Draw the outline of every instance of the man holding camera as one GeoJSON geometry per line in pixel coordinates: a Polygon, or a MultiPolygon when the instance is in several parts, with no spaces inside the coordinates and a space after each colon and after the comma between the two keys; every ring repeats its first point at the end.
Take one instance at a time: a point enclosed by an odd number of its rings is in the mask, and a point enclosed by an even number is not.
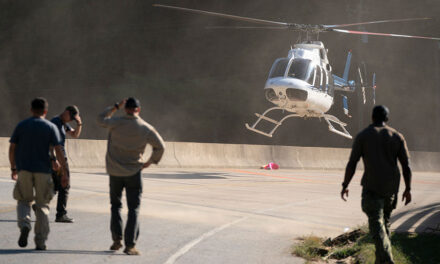
{"type": "Polygon", "coordinates": [[[67,212],[66,209],[70,186],[70,174],[67,161],[67,154],[65,150],[65,139],[67,134],[74,138],[78,138],[81,132],[82,122],[79,114],[79,110],[77,106],[73,105],[67,107],[61,114],[51,119],[51,122],[56,125],[59,131],[61,138],[61,147],[63,151],[66,158],[66,170],[67,174],[68,182],[67,186],[63,187],[61,186],[59,165],[54,155],[51,156],[52,161],[53,173],[53,177],[55,186],[55,190],[58,191],[56,222],[67,223],[73,223],[74,219],[67,216],[67,212]],[[77,122],[76,123],[76,128],[72,128],[68,123],[73,121],[77,122]]]}

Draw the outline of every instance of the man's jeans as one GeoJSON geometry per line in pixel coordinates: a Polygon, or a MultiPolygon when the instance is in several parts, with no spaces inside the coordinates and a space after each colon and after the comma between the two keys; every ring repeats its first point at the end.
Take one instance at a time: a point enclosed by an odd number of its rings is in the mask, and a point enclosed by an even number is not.
{"type": "Polygon", "coordinates": [[[124,187],[126,191],[126,197],[128,209],[128,216],[124,234],[124,238],[125,246],[130,247],[135,246],[139,233],[138,217],[142,192],[142,182],[141,171],[131,176],[110,176],[110,189],[111,211],[111,229],[113,242],[114,241],[122,240],[123,236],[122,229],[123,222],[120,213],[122,207],[121,198],[124,187]]]}
{"type": "Polygon", "coordinates": [[[55,191],[58,191],[57,208],[56,206],[57,211],[56,216],[58,218],[63,216],[67,214],[67,203],[69,195],[70,183],[70,173],[68,164],[66,158],[66,167],[68,182],[67,186],[64,189],[61,185],[61,175],[62,169],[53,172],[52,175],[55,187],[55,191]]]}

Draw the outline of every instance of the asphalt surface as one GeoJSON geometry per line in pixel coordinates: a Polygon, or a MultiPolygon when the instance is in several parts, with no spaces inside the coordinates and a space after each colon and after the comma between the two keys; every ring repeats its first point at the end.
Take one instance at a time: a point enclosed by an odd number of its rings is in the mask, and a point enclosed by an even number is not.
{"type": "MultiPolygon", "coordinates": [[[[233,263],[305,263],[302,259],[291,256],[290,249],[300,236],[314,234],[320,236],[334,237],[348,229],[352,229],[367,222],[360,208],[360,183],[361,172],[357,172],[350,186],[349,201],[343,202],[339,195],[343,175],[343,171],[314,171],[280,170],[272,171],[241,169],[163,169],[154,168],[143,171],[144,189],[140,217],[141,231],[137,246],[142,256],[126,256],[121,251],[115,252],[108,251],[112,242],[109,229],[110,213],[108,186],[108,177],[102,169],[87,170],[72,169],[71,195],[68,205],[69,215],[75,218],[74,224],[55,223],[55,199],[51,202],[50,223],[51,231],[47,245],[48,251],[34,251],[33,231],[30,235],[28,247],[24,249],[18,247],[17,242],[19,234],[16,221],[15,202],[12,198],[13,183],[7,170],[0,171],[0,263],[158,263],[162,264],[233,263]]],[[[440,173],[414,173],[413,190],[413,202],[406,207],[400,201],[393,215],[392,228],[399,231],[424,232],[440,223],[440,173]]],[[[124,200],[124,217],[126,212],[124,200]]]]}

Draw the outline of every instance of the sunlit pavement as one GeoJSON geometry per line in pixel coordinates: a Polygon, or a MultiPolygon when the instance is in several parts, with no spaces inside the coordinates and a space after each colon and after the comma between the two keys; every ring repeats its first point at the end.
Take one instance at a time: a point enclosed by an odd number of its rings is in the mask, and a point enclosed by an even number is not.
{"type": "MultiPolygon", "coordinates": [[[[109,228],[110,212],[108,185],[108,177],[102,169],[72,169],[71,195],[68,205],[69,216],[76,218],[73,224],[55,223],[55,198],[51,204],[51,231],[47,245],[48,251],[34,251],[33,232],[29,238],[29,246],[22,250],[17,244],[19,233],[16,221],[15,202],[12,198],[13,183],[7,170],[0,171],[0,228],[2,236],[0,242],[0,263],[174,263],[303,263],[304,261],[290,255],[290,249],[296,238],[311,234],[334,237],[348,228],[354,228],[365,223],[366,219],[360,208],[360,184],[361,172],[357,172],[350,186],[349,201],[343,202],[339,197],[343,175],[343,171],[318,171],[284,170],[269,171],[254,169],[162,169],[154,168],[143,171],[144,188],[140,218],[141,233],[137,246],[142,256],[125,256],[122,251],[112,252],[108,250],[112,242],[109,228]]],[[[413,202],[405,207],[400,200],[393,214],[392,228],[401,231],[425,232],[440,223],[440,173],[415,173],[413,184],[413,202]]],[[[126,212],[124,203],[124,217],[126,212]]]]}

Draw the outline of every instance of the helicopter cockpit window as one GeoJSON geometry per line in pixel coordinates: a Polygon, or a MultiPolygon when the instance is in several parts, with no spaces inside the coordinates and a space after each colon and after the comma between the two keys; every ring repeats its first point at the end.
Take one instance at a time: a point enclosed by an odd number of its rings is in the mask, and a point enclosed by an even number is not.
{"type": "Polygon", "coordinates": [[[311,65],[311,61],[312,60],[296,58],[298,59],[293,59],[288,74],[289,77],[300,79],[306,81],[311,84],[312,84],[313,80],[313,76],[314,68],[312,63],[311,65]]]}
{"type": "Polygon", "coordinates": [[[320,55],[320,57],[323,61],[325,58],[325,54],[323,49],[319,49],[320,55]]]}
{"type": "Polygon", "coordinates": [[[272,69],[269,78],[282,77],[284,77],[288,63],[289,63],[289,59],[280,59],[276,61],[272,67],[272,69]]]}

